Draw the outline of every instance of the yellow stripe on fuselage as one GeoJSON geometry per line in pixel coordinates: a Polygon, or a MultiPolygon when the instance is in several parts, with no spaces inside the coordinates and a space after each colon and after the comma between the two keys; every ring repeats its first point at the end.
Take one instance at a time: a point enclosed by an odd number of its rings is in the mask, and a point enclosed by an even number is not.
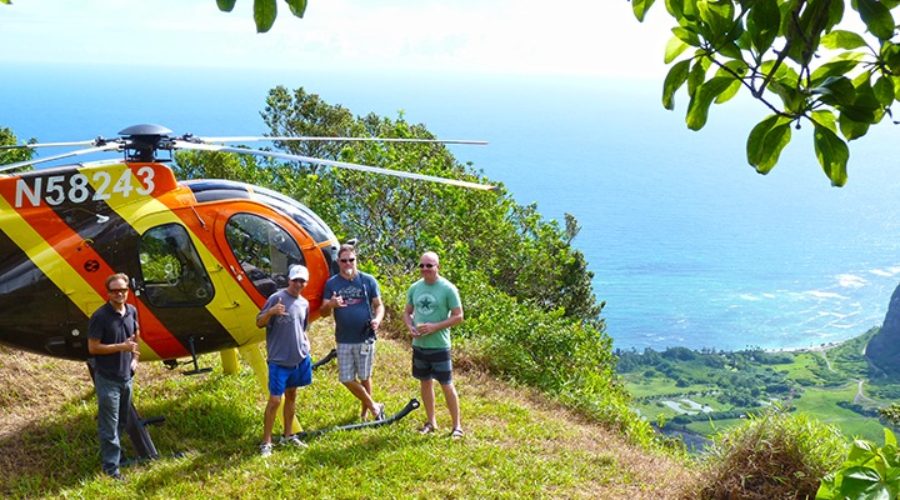
{"type": "MultiPolygon", "coordinates": [[[[259,334],[253,323],[257,310],[241,311],[253,305],[239,284],[233,279],[196,234],[166,205],[150,195],[137,196],[133,193],[127,196],[117,193],[110,192],[110,197],[104,201],[140,235],[152,228],[164,224],[177,224],[186,230],[206,269],[216,289],[212,300],[204,307],[234,339],[240,346],[252,340],[257,341],[259,334]],[[241,318],[241,312],[249,318],[241,318]]],[[[119,179],[128,166],[121,164],[107,167],[113,179],[119,179]]],[[[132,174],[132,186],[140,186],[140,181],[132,174]]],[[[92,181],[92,188],[97,189],[96,185],[92,181]]]]}
{"type": "Polygon", "coordinates": [[[34,265],[39,268],[88,318],[105,302],[104,298],[99,296],[91,285],[70,265],[64,257],[39,234],[24,219],[13,207],[9,205],[4,197],[0,195],[0,209],[3,213],[3,219],[2,229],[12,241],[22,249],[34,265]]]}

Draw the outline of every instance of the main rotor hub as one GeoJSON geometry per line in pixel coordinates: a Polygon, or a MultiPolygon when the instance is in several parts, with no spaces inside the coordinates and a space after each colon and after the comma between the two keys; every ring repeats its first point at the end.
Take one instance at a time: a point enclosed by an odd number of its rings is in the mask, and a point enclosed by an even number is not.
{"type": "Polygon", "coordinates": [[[171,130],[160,125],[152,124],[139,124],[123,129],[119,133],[125,140],[123,150],[127,161],[145,162],[162,161],[168,161],[165,159],[159,160],[156,155],[156,151],[161,150],[167,150],[171,151],[172,145],[171,130]]]}

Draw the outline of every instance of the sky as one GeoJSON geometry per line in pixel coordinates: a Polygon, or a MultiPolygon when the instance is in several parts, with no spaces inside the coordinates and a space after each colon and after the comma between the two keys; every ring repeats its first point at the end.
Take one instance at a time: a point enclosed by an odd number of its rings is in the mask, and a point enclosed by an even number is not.
{"type": "Polygon", "coordinates": [[[666,70],[661,58],[673,23],[662,5],[655,5],[643,25],[635,19],[627,0],[558,0],[553,3],[533,0],[310,0],[303,20],[292,16],[283,0],[278,1],[279,15],[270,33],[256,34],[252,16],[252,0],[239,0],[232,14],[218,12],[215,0],[14,0],[14,5],[0,5],[0,63],[139,64],[190,67],[272,68],[309,66],[321,70],[417,71],[466,73],[661,78],[666,70]]]}

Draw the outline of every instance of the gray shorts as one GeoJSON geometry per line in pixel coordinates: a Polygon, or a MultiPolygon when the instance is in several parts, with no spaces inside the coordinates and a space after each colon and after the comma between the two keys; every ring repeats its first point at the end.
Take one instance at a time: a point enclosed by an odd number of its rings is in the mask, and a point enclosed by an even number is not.
{"type": "Polygon", "coordinates": [[[339,381],[343,383],[355,380],[366,380],[371,378],[372,371],[374,363],[375,349],[375,343],[337,343],[337,359],[339,367],[339,381]]]}

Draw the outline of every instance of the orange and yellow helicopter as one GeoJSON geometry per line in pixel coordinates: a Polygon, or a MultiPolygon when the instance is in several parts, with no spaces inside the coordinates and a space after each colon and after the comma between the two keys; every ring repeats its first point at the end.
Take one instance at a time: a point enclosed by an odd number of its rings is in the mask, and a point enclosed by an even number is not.
{"type": "Polygon", "coordinates": [[[330,227],[306,206],[280,193],[243,183],[217,179],[178,181],[169,165],[176,150],[218,151],[261,156],[480,189],[493,189],[487,185],[338,161],[225,145],[232,142],[340,140],[347,141],[432,142],[455,144],[481,144],[485,142],[406,139],[290,137],[222,137],[172,136],[171,130],[158,125],[137,125],[121,130],[117,138],[11,146],[2,148],[83,147],[63,154],[0,166],[0,343],[35,353],[74,360],[87,360],[87,326],[90,315],[107,300],[104,278],[117,271],[131,276],[130,302],[139,309],[141,362],[159,360],[174,368],[185,357],[197,367],[198,354],[221,351],[226,372],[237,370],[237,350],[264,383],[266,366],[256,345],[265,338],[265,332],[255,326],[255,318],[269,294],[286,286],[289,266],[303,263],[311,274],[303,295],[309,300],[313,319],[317,319],[325,281],[336,272],[338,242],[330,227]],[[125,158],[15,173],[20,169],[44,162],[100,152],[122,152],[125,158]]]}

